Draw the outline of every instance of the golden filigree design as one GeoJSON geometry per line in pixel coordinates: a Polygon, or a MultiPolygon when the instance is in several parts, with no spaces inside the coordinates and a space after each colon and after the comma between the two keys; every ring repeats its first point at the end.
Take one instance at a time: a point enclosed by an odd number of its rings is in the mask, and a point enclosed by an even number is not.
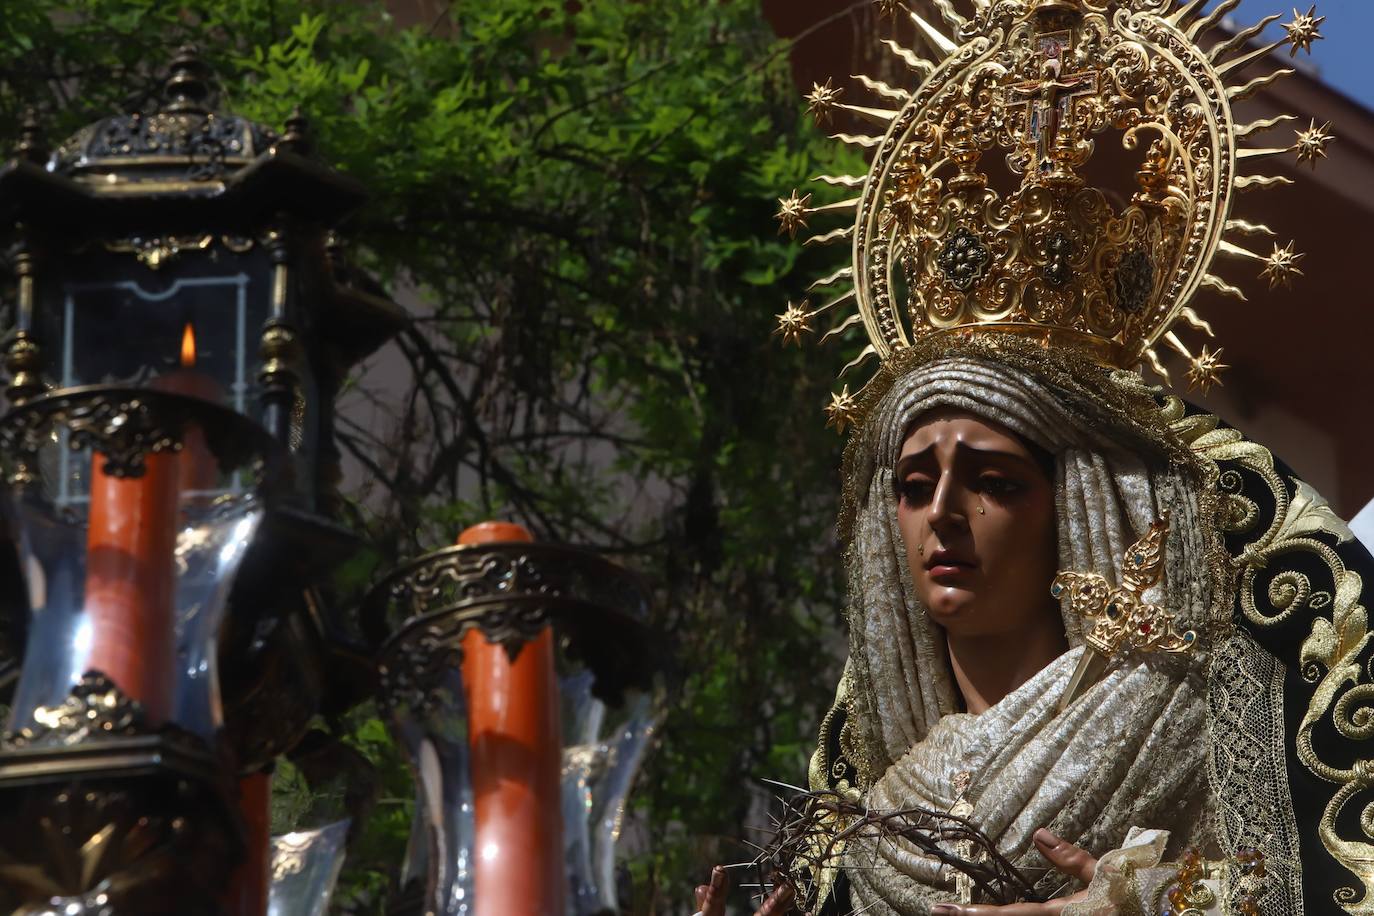
{"type": "Polygon", "coordinates": [[[822,214],[853,215],[852,227],[822,229],[807,244],[847,243],[855,251],[851,269],[812,288],[830,288],[829,302],[792,304],[812,321],[833,310],[839,317],[821,341],[863,326],[869,343],[841,375],[890,358],[930,336],[973,328],[1036,337],[1047,346],[1077,348],[1101,364],[1129,369],[1146,364],[1167,380],[1161,344],[1185,358],[1194,387],[1215,385],[1223,366],[1210,348],[1195,352],[1180,336],[1181,328],[1213,333],[1189,305],[1200,288],[1243,300],[1243,291],[1211,271],[1218,256],[1252,262],[1272,286],[1289,284],[1302,257],[1289,242],[1266,254],[1248,247],[1250,236],[1274,236],[1269,228],[1230,216],[1237,193],[1292,183],[1287,177],[1245,171],[1268,157],[1290,153],[1311,166],[1326,156],[1330,125],[1312,125],[1285,147],[1248,146],[1246,141],[1293,118],[1286,115],[1243,124],[1234,120],[1231,105],[1293,71],[1287,67],[1246,80],[1246,68],[1284,46],[1294,55],[1318,40],[1323,17],[1295,12],[1281,39],[1256,46],[1261,25],[1209,39],[1240,0],[1227,0],[1210,8],[1201,0],[1005,0],[968,3],[964,14],[955,0],[938,0],[936,22],[891,0],[878,0],[884,13],[907,16],[936,57],[930,61],[892,40],[885,43],[914,76],[908,86],[857,77],[878,100],[873,108],[847,103],[833,82],[816,83],[807,95],[808,110],[823,124],[841,110],[876,129],[833,137],[872,155],[868,174],[820,177],[825,185],[858,189],[857,196],[816,206],[796,192],[780,201],[780,231],[794,235],[822,214]],[[1114,142],[1135,158],[1135,187],[1124,200],[1087,183],[1087,164],[1105,142],[1114,142]],[[995,157],[1005,161],[1011,182],[989,178],[995,157]]]}
{"type": "Polygon", "coordinates": [[[117,253],[133,253],[139,261],[152,270],[156,270],[188,251],[200,251],[208,249],[214,240],[214,235],[207,234],[198,236],[171,236],[146,238],[138,237],[129,239],[106,242],[105,249],[117,253]]]}
{"type": "Polygon", "coordinates": [[[1164,517],[1152,523],[1145,535],[1127,549],[1122,566],[1122,585],[1114,586],[1102,575],[1092,572],[1060,572],[1051,585],[1051,595],[1057,598],[1067,595],[1070,612],[1084,622],[1084,638],[1089,647],[1103,657],[1110,658],[1124,649],[1148,652],[1184,653],[1193,650],[1198,636],[1192,629],[1179,634],[1175,628],[1175,616],[1163,607],[1145,601],[1143,593],[1159,584],[1163,572],[1164,546],[1170,525],[1167,512],[1164,517]]]}

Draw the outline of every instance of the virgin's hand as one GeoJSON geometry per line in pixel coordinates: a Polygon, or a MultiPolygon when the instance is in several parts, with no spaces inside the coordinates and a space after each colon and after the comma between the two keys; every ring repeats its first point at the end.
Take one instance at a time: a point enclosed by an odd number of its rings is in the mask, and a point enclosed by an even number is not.
{"type": "MultiPolygon", "coordinates": [[[[729,889],[729,880],[724,868],[717,866],[712,872],[710,884],[699,886],[695,889],[696,903],[700,916],[724,916],[726,899],[729,889]]],[[[789,885],[784,884],[775,890],[755,913],[754,916],[784,916],[792,912],[793,892],[789,885]]]]}
{"type": "MultiPolygon", "coordinates": [[[[1085,884],[1091,882],[1096,870],[1097,860],[1088,852],[1042,828],[1032,837],[1036,847],[1060,872],[1085,884]]],[[[1083,899],[1086,891],[1073,896],[1042,903],[1020,903],[1005,905],[976,905],[938,904],[931,909],[931,916],[1050,916],[1061,913],[1069,903],[1083,899]]]]}

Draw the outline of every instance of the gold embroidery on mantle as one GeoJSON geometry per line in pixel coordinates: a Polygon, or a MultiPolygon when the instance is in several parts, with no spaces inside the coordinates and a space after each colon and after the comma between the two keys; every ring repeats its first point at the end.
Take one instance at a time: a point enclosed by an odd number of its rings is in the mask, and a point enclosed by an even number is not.
{"type": "Polygon", "coordinates": [[[1351,743],[1374,740],[1374,684],[1368,666],[1359,658],[1371,641],[1368,613],[1360,602],[1363,584],[1358,572],[1347,569],[1339,553],[1317,535],[1333,537],[1337,545],[1349,542],[1354,534],[1321,497],[1303,481],[1293,480],[1293,493],[1275,468],[1271,452],[1232,429],[1219,429],[1217,418],[1206,415],[1185,416],[1181,400],[1166,398],[1162,414],[1174,431],[1200,455],[1218,463],[1222,529],[1245,535],[1260,517],[1257,504],[1243,495],[1242,468],[1266,483],[1276,506],[1268,528],[1232,558],[1240,584],[1240,608],[1247,621],[1259,629],[1275,627],[1303,610],[1312,614],[1311,628],[1300,649],[1301,675],[1316,687],[1295,737],[1297,758],[1315,777],[1337,786],[1319,821],[1318,835],[1325,849],[1363,885],[1337,889],[1334,902],[1352,916],[1374,916],[1374,821],[1374,804],[1368,804],[1359,812],[1360,838],[1341,835],[1342,812],[1357,794],[1374,788],[1374,760],[1358,760],[1346,767],[1325,760],[1313,741],[1314,729],[1325,721],[1351,743]],[[1331,589],[1314,589],[1311,578],[1288,560],[1294,553],[1316,561],[1330,573],[1331,589]],[[1291,567],[1268,576],[1268,584],[1261,590],[1257,583],[1271,568],[1282,563],[1291,567]]]}

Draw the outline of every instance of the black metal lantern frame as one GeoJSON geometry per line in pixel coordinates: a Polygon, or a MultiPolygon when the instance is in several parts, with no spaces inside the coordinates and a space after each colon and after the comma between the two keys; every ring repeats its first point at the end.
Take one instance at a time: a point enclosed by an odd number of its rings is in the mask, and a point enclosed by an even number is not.
{"type": "MultiPolygon", "coordinates": [[[[356,700],[371,676],[354,627],[319,586],[360,544],[337,520],[339,457],[333,441],[333,401],[351,367],[391,337],[405,322],[400,307],[353,284],[331,228],[365,199],[361,185],[313,158],[306,121],[295,115],[280,134],[236,115],[216,112],[207,69],[188,48],[173,59],[159,108],[103,119],[77,133],[49,155],[29,124],[16,158],[0,167],[0,230],[8,230],[16,276],[15,323],[5,355],[8,402],[19,405],[45,392],[92,384],[149,385],[179,373],[196,375],[188,392],[220,403],[263,425],[286,448],[281,495],[264,522],[237,588],[224,651],[235,660],[226,671],[227,703],[243,711],[231,722],[246,770],[264,765],[298,738],[321,701],[336,693],[356,700]],[[255,704],[272,695],[301,699],[281,705],[270,718],[253,714],[255,704]],[[273,655],[291,655],[304,673],[270,663],[273,655]],[[187,329],[194,331],[193,369],[185,351],[187,329]],[[268,676],[290,677],[294,683],[268,684],[268,676]]],[[[25,609],[6,599],[18,592],[19,569],[0,560],[0,610],[20,643],[25,609]]]]}

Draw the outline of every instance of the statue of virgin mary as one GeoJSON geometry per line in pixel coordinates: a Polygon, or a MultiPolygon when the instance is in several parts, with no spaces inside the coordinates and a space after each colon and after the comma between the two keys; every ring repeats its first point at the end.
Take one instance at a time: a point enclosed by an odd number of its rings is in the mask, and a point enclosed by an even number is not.
{"type": "Polygon", "coordinates": [[[851,803],[829,823],[824,858],[812,860],[798,901],[811,912],[886,914],[995,913],[962,866],[980,853],[875,827],[874,811],[931,811],[971,827],[1035,889],[1013,913],[1374,913],[1374,764],[1374,661],[1363,592],[1374,561],[1325,503],[1266,449],[1142,376],[1141,365],[1169,381],[1155,345],[1165,343],[1188,359],[1188,381],[1206,389],[1224,366],[1206,346],[1193,354],[1177,331],[1210,330],[1189,305],[1199,288],[1239,294],[1210,270],[1217,253],[1255,261],[1272,284],[1297,274],[1292,245],[1253,254],[1244,239],[1270,233],[1231,214],[1235,190],[1267,181],[1240,170],[1277,153],[1315,161],[1331,136],[1315,125],[1285,149],[1237,147],[1279,121],[1236,123],[1230,103],[1275,77],[1241,78],[1245,66],[1282,46],[1308,50],[1321,18],[1296,13],[1280,42],[1253,48],[1258,29],[1212,37],[1237,0],[975,0],[936,0],[941,22],[909,14],[926,42],[945,56],[931,63],[891,43],[918,78],[910,89],[860,77],[879,98],[873,107],[847,104],[827,82],[807,97],[818,117],[845,112],[883,126],[873,137],[839,135],[875,151],[868,175],[821,180],[862,190],[852,200],[817,207],[795,193],[780,202],[784,231],[852,206],[856,222],[816,237],[852,243],[854,263],[821,284],[854,283],[826,306],[790,305],[778,320],[784,340],[799,340],[823,314],[852,302],[858,311],[838,332],[862,323],[878,368],[860,392],[845,386],[827,409],[834,424],[855,429],[846,451],[841,532],[848,548],[850,657],[811,766],[811,789],[851,803]],[[967,621],[1020,615],[1034,624],[1022,659],[978,657],[997,641],[967,621]],[[1134,189],[1092,187],[1083,168],[1098,148],[1114,138],[1135,166],[1134,189]],[[1021,481],[997,482],[983,472],[978,429],[1021,456],[1021,481]],[[1096,860],[1096,874],[1066,878],[1044,852],[1042,828],[1096,860]],[[1046,523],[1014,520],[1017,499],[1043,479],[1046,523]],[[1014,184],[995,188],[978,164],[1004,156],[1014,184]],[[988,668],[1003,672],[1001,689],[986,690],[988,668]]]}

